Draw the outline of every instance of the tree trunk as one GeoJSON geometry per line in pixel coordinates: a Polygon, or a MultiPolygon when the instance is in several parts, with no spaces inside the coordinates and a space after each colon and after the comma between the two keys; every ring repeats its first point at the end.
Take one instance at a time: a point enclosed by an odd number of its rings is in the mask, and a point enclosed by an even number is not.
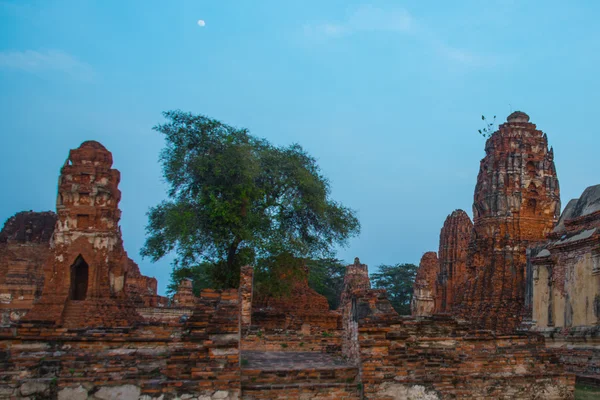
{"type": "Polygon", "coordinates": [[[236,257],[238,247],[241,242],[241,239],[236,237],[231,245],[228,250],[227,261],[227,266],[230,271],[233,267],[235,262],[235,255],[236,257]]]}

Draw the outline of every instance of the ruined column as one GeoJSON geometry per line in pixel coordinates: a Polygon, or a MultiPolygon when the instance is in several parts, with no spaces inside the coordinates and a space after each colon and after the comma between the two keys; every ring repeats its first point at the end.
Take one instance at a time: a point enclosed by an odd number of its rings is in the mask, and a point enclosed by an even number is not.
{"type": "Polygon", "coordinates": [[[435,309],[435,288],[439,267],[438,255],[434,252],[426,252],[423,256],[420,262],[419,266],[413,287],[413,296],[411,304],[411,311],[413,316],[428,316],[433,314],[435,309]]]}
{"type": "Polygon", "coordinates": [[[186,307],[191,308],[195,306],[197,299],[193,292],[193,284],[192,280],[188,279],[182,279],[178,286],[176,294],[173,297],[173,302],[176,307],[186,307]]]}
{"type": "Polygon", "coordinates": [[[363,292],[371,289],[371,285],[368,273],[368,266],[361,263],[358,257],[356,257],[353,264],[347,265],[344,280],[344,284],[340,304],[340,310],[342,310],[342,324],[343,328],[342,347],[342,352],[346,359],[354,365],[360,366],[360,351],[358,341],[358,326],[359,312],[357,304],[357,297],[363,292]]]}
{"type": "Polygon", "coordinates": [[[241,305],[241,324],[242,332],[251,326],[252,303],[253,291],[253,284],[254,268],[251,266],[241,266],[240,284],[239,288],[241,305]]]}
{"type": "Polygon", "coordinates": [[[529,121],[529,116],[522,112],[514,112],[487,141],[485,148],[486,155],[481,161],[473,203],[474,229],[468,252],[467,267],[470,277],[463,290],[465,296],[457,306],[457,313],[485,328],[504,331],[514,330],[519,324],[523,314],[526,277],[526,250],[528,246],[543,240],[556,223],[560,210],[560,190],[554,162],[553,150],[548,148],[547,136],[529,121]]]}
{"type": "Polygon", "coordinates": [[[440,313],[451,312],[458,286],[464,283],[467,279],[467,270],[466,266],[468,247],[472,232],[473,225],[468,215],[462,210],[456,210],[446,218],[440,233],[439,258],[439,271],[436,282],[436,288],[435,292],[436,296],[436,313],[440,313]]]}

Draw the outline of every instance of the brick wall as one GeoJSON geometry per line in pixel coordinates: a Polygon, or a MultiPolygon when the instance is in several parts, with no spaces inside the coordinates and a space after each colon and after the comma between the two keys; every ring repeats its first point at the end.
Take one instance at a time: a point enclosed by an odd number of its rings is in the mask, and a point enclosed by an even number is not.
{"type": "Polygon", "coordinates": [[[447,316],[437,316],[425,318],[400,317],[391,310],[384,295],[366,292],[357,298],[357,306],[359,310],[358,335],[361,363],[361,378],[366,399],[394,399],[420,395],[432,399],[442,398],[519,399],[543,398],[548,399],[562,399],[573,398],[574,376],[566,374],[558,364],[557,358],[544,348],[544,339],[540,335],[528,333],[500,336],[493,335],[488,331],[477,331],[465,323],[458,323],[454,318],[447,316]]]}
{"type": "Polygon", "coordinates": [[[84,329],[57,328],[25,323],[18,327],[0,330],[0,398],[25,398],[52,399],[67,395],[83,399],[124,392],[128,399],[172,398],[184,395],[206,399],[238,399],[240,395],[239,344],[239,305],[237,291],[209,291],[203,292],[191,317],[184,323],[142,323],[130,328],[84,329]]]}

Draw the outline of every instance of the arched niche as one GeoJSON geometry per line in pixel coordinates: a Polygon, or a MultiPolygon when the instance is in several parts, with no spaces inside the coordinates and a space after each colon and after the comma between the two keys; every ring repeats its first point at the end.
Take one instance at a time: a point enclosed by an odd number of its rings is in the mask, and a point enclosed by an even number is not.
{"type": "Polygon", "coordinates": [[[86,299],[88,287],[89,279],[89,266],[82,256],[79,255],[71,267],[71,272],[70,276],[71,280],[70,285],[70,292],[69,299],[78,301],[86,299]]]}

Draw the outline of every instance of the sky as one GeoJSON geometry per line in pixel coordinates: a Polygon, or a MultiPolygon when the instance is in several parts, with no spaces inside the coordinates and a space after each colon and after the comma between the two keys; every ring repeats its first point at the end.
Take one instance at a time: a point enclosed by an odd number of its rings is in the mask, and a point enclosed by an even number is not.
{"type": "Polygon", "coordinates": [[[477,134],[483,114],[503,122],[511,111],[524,110],[547,136],[554,149],[563,206],[588,186],[600,183],[597,159],[600,137],[594,117],[600,105],[600,23],[600,1],[455,0],[451,2],[314,0],[171,0],[0,0],[0,223],[21,210],[55,210],[58,174],[70,150],[86,140],[98,140],[113,153],[114,167],[121,171],[121,224],[125,248],[144,274],[158,278],[159,292],[164,293],[170,275],[170,256],[155,263],[138,255],[144,243],[148,209],[167,197],[158,157],[165,140],[151,127],[163,121],[161,111],[176,109],[203,114],[249,131],[278,145],[300,144],[315,158],[330,181],[332,198],[355,210],[363,227],[360,235],[338,251],[338,257],[350,263],[356,255],[374,271],[380,264],[417,263],[425,252],[438,249],[439,232],[447,215],[459,207],[472,216],[473,193],[485,140],[477,134]]]}

